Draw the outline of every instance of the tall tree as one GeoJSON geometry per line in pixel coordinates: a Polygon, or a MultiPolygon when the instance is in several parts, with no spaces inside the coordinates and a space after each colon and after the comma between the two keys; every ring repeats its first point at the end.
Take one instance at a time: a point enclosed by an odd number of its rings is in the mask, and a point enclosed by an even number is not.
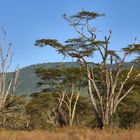
{"type": "MultiPolygon", "coordinates": [[[[42,47],[46,45],[52,46],[54,48],[60,53],[65,56],[70,56],[76,58],[81,65],[85,72],[87,76],[88,82],[88,92],[92,102],[93,110],[96,116],[100,128],[109,127],[111,123],[111,119],[121,101],[129,94],[134,87],[134,84],[130,85],[124,90],[125,85],[131,76],[133,69],[132,65],[125,77],[122,74],[124,67],[125,58],[129,55],[129,52],[124,49],[123,51],[122,49],[123,55],[122,59],[114,50],[109,49],[109,43],[111,36],[111,32],[110,30],[109,35],[104,37],[104,39],[100,40],[97,39],[96,28],[92,25],[95,18],[105,15],[103,14],[99,14],[95,12],[91,12],[82,10],[76,14],[71,16],[64,15],[64,18],[74,29],[78,34],[79,37],[66,40],[64,44],[59,43],[59,41],[52,39],[41,39],[36,41],[35,45],[42,47]],[[86,57],[93,57],[93,63],[88,63],[86,57]],[[98,55],[99,61],[94,57],[94,53],[98,55]],[[98,70],[98,75],[97,73],[98,70]]],[[[137,75],[133,80],[137,79],[138,77],[137,75]]]]}
{"type": "MultiPolygon", "coordinates": [[[[76,108],[80,95],[80,89],[81,85],[84,86],[86,82],[85,79],[85,74],[84,74],[82,69],[75,67],[70,67],[68,68],[64,67],[61,65],[62,66],[55,68],[57,69],[50,69],[40,68],[36,69],[36,73],[37,73],[40,78],[41,76],[42,81],[38,83],[39,86],[43,84],[47,85],[45,91],[50,92],[54,92],[58,94],[59,96],[57,99],[57,103],[55,111],[55,118],[56,126],[62,127],[65,126],[70,126],[70,127],[74,125],[74,121],[76,112],[76,108]],[[66,109],[63,109],[64,108],[66,109]]],[[[54,120],[50,118],[52,117],[48,117],[52,120],[54,120]]],[[[54,122],[53,124],[55,124],[54,122]]]]}

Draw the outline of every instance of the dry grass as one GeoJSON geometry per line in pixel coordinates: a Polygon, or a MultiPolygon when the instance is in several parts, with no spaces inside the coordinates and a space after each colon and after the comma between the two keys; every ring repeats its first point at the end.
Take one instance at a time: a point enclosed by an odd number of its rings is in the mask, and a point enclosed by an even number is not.
{"type": "Polygon", "coordinates": [[[72,128],[74,129],[64,128],[66,129],[62,128],[64,129],[57,129],[53,131],[30,131],[32,132],[24,131],[7,131],[1,130],[0,133],[0,140],[140,140],[140,129],[132,130],[114,129],[103,130],[93,129],[94,130],[88,129],[80,129],[72,128]]]}

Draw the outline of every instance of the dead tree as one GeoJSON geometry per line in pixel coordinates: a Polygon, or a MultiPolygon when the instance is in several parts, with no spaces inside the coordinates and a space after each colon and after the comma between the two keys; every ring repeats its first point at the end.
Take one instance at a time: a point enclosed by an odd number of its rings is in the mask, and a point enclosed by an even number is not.
{"type": "Polygon", "coordinates": [[[0,65],[1,63],[0,68],[0,110],[1,110],[7,106],[8,104],[7,105],[6,101],[9,96],[13,96],[15,94],[15,90],[17,86],[18,82],[19,72],[19,67],[17,66],[15,70],[12,74],[11,78],[9,80],[8,75],[9,69],[12,63],[12,58],[13,54],[11,52],[11,44],[9,44],[7,52],[4,56],[3,51],[3,46],[2,46],[5,39],[6,33],[4,29],[2,28],[3,33],[4,31],[4,37],[5,38],[1,39],[0,44],[0,65]]]}

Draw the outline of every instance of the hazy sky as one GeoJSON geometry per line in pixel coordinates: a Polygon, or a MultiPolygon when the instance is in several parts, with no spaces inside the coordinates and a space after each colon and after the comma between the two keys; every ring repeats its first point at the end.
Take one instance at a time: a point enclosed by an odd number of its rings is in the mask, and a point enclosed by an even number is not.
{"type": "Polygon", "coordinates": [[[13,62],[13,68],[18,64],[22,67],[32,64],[47,62],[64,61],[70,61],[73,59],[69,59],[63,60],[62,56],[57,54],[52,48],[45,47],[41,48],[34,46],[35,40],[43,38],[55,38],[63,42],[67,38],[76,36],[72,29],[68,26],[67,22],[63,19],[62,14],[66,13],[70,15],[74,14],[84,8],[85,10],[94,11],[101,13],[105,13],[107,15],[104,17],[98,18],[95,23],[96,27],[100,30],[99,36],[104,36],[111,29],[113,34],[111,41],[111,48],[118,50],[123,47],[126,47],[129,43],[133,43],[135,36],[140,42],[140,0],[0,0],[0,26],[4,25],[4,26],[7,31],[7,39],[4,47],[6,47],[6,43],[12,42],[13,46],[14,57],[13,62]]]}

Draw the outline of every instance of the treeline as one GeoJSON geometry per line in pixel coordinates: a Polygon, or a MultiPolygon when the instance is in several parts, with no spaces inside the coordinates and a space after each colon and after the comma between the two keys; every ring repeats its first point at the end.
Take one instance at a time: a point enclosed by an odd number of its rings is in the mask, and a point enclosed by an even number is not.
{"type": "MultiPolygon", "coordinates": [[[[57,126],[55,118],[55,112],[57,104],[57,99],[56,101],[57,96],[55,93],[51,93],[41,92],[43,93],[40,93],[32,94],[29,100],[25,99],[25,97],[14,97],[15,99],[14,103],[6,109],[2,110],[0,116],[0,125],[2,129],[17,130],[28,130],[41,129],[43,130],[48,129],[52,129],[60,126],[57,126]]],[[[139,128],[140,126],[140,99],[139,94],[134,95],[134,93],[131,94],[133,95],[128,96],[128,98],[122,102],[122,103],[119,107],[116,114],[112,117],[113,121],[112,127],[129,128],[139,128]]],[[[97,128],[98,124],[94,116],[91,105],[90,100],[88,97],[83,97],[81,96],[77,104],[76,109],[75,117],[74,119],[73,126],[82,127],[97,128]]],[[[66,108],[66,113],[68,113],[68,111],[66,108]]]]}
{"type": "MultiPolygon", "coordinates": [[[[32,93],[29,97],[25,96],[14,96],[7,98],[7,104],[9,105],[2,109],[0,115],[0,124],[1,128],[15,130],[13,129],[20,130],[28,130],[41,129],[43,130],[48,129],[52,129],[56,127],[71,126],[83,127],[96,128],[98,127],[98,122],[94,113],[90,99],[87,92],[87,86],[86,88],[87,81],[84,74],[82,69],[78,68],[64,68],[62,66],[56,69],[48,69],[40,68],[36,69],[36,73],[42,78],[42,81],[37,84],[40,86],[45,84],[45,89],[40,93],[32,93]],[[61,107],[61,112],[57,112],[58,106],[59,105],[58,99],[63,99],[61,107]],[[70,120],[72,120],[69,115],[71,114],[73,110],[75,104],[75,109],[74,116],[72,124],[70,124],[70,120]],[[64,113],[60,120],[60,113],[64,113]],[[75,101],[78,96],[77,102],[75,101]],[[72,106],[66,106],[70,104],[72,106]],[[86,90],[83,91],[84,87],[86,90]],[[78,91],[80,94],[79,96],[78,91]],[[82,91],[81,89],[82,86],[82,91]],[[71,113],[70,111],[71,108],[71,113]]],[[[140,127],[140,93],[139,88],[140,82],[138,79],[135,84],[135,88],[129,95],[126,99],[124,99],[111,119],[111,123],[110,127],[131,128],[136,128],[140,127]]],[[[139,71],[139,69],[135,69],[133,72],[132,79],[139,71]]],[[[130,79],[124,89],[128,87],[131,83],[131,79],[130,79]]],[[[126,69],[123,73],[124,76],[128,70],[126,69]]],[[[98,75],[98,71],[99,70],[95,69],[96,74],[98,75]]],[[[99,81],[99,86],[101,86],[99,81]]]]}

